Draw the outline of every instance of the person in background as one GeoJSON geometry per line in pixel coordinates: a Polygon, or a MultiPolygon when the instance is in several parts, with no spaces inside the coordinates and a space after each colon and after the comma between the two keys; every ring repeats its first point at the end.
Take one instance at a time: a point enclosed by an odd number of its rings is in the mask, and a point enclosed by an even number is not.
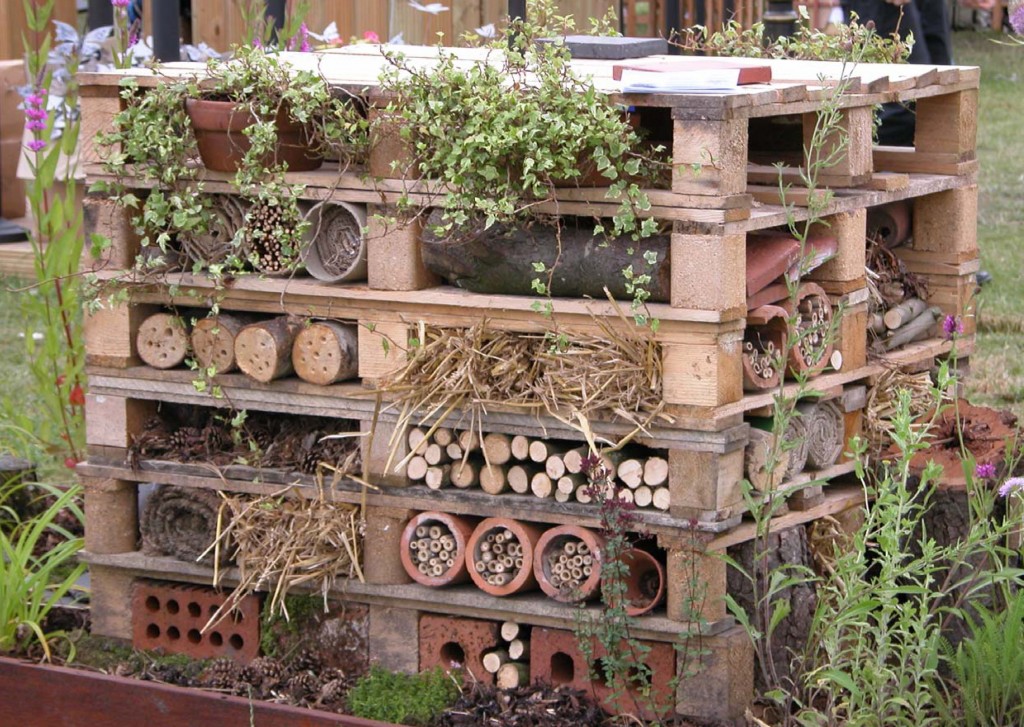
{"type": "MultiPolygon", "coordinates": [[[[953,65],[951,23],[946,0],[846,0],[846,14],[856,13],[861,23],[873,21],[879,35],[890,38],[895,32],[905,41],[911,33],[915,41],[908,62],[914,64],[953,65]]],[[[912,107],[901,103],[883,104],[879,133],[879,144],[895,146],[914,146],[915,117],[912,107]]],[[[961,0],[964,5],[981,10],[991,10],[997,0],[961,0]]]]}

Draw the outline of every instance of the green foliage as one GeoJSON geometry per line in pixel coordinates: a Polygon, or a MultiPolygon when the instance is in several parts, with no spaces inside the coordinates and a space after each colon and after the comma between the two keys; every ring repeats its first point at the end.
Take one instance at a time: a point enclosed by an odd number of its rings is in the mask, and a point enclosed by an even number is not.
{"type": "Polygon", "coordinates": [[[38,514],[26,519],[10,504],[19,487],[0,491],[0,511],[6,524],[0,532],[0,652],[24,652],[35,643],[42,646],[46,659],[50,657],[50,640],[67,636],[62,632],[45,633],[43,629],[46,616],[56,603],[75,588],[75,583],[85,569],[84,564],[75,564],[76,555],[82,546],[82,539],[73,536],[57,523],[57,514],[66,509],[81,521],[82,513],[76,501],[81,489],[74,487],[63,490],[47,485],[34,485],[39,494],[53,497],[52,503],[38,514]],[[46,541],[52,533],[62,538],[57,545],[50,547],[46,541]]]}
{"type": "Polygon", "coordinates": [[[428,725],[455,701],[459,693],[459,688],[453,678],[440,668],[414,675],[393,673],[375,665],[368,674],[360,679],[348,694],[349,709],[354,716],[386,722],[419,726],[428,725]]]}
{"type": "Polygon", "coordinates": [[[948,660],[952,675],[948,689],[939,694],[937,704],[944,724],[960,724],[966,727],[995,727],[1024,724],[1024,648],[1024,595],[1018,592],[1010,595],[1003,608],[994,610],[978,605],[970,619],[971,628],[968,636],[954,651],[947,641],[942,642],[944,656],[948,660]]]}
{"type": "Polygon", "coordinates": [[[282,657],[282,647],[290,650],[298,647],[298,642],[304,631],[324,610],[324,602],[321,597],[305,594],[289,594],[284,597],[281,609],[264,608],[262,612],[260,623],[260,648],[263,655],[279,658],[282,657]]]}
{"type": "MultiPolygon", "coordinates": [[[[259,242],[258,236],[269,235],[281,243],[283,257],[295,264],[308,226],[297,204],[304,187],[286,182],[287,165],[274,159],[278,136],[276,119],[282,115],[306,127],[312,152],[340,160],[342,172],[351,161],[365,157],[368,149],[368,124],[353,100],[335,97],[324,79],[312,72],[293,69],[278,53],[258,47],[238,47],[231,60],[211,59],[202,80],[188,77],[167,80],[155,88],[142,90],[134,79],[126,79],[121,86],[125,109],[115,117],[114,130],[101,139],[108,151],[104,169],[116,179],[112,185],[100,184],[97,189],[113,192],[124,207],[137,210],[132,222],[141,233],[143,248],[158,248],[161,255],[147,255],[141,265],[160,268],[175,235],[206,232],[210,223],[210,198],[204,194],[204,170],[194,162],[198,153],[194,133],[183,103],[186,99],[203,97],[236,102],[240,113],[249,113],[254,121],[243,132],[251,144],[230,183],[243,200],[278,210],[279,221],[272,231],[255,230],[252,241],[259,242]],[[154,189],[142,200],[128,188],[137,182],[151,183],[154,189]]],[[[243,272],[257,266],[255,261],[237,253],[243,246],[245,231],[239,231],[232,243],[236,252],[223,261],[195,261],[194,273],[205,269],[216,277],[243,272]]]]}
{"type": "Polygon", "coordinates": [[[782,37],[771,43],[766,43],[764,23],[758,22],[748,29],[732,19],[718,31],[699,25],[683,31],[675,41],[686,53],[703,53],[709,55],[833,61],[846,61],[852,58],[874,63],[902,63],[908,58],[914,41],[912,34],[906,42],[897,36],[883,37],[877,33],[873,22],[859,23],[855,13],[849,23],[835,26],[834,30],[824,31],[812,28],[805,10],[801,9],[802,16],[794,35],[782,37]]]}

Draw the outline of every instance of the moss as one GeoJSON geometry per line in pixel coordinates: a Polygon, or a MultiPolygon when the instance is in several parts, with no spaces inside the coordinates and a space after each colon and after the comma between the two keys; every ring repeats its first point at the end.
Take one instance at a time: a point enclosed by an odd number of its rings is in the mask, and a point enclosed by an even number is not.
{"type": "Polygon", "coordinates": [[[286,619],[278,611],[272,611],[266,604],[261,615],[260,642],[261,651],[264,655],[279,658],[287,654],[281,653],[295,651],[301,644],[310,624],[319,624],[323,609],[323,600],[319,595],[287,595],[284,602],[290,618],[286,619]]]}
{"type": "Polygon", "coordinates": [[[379,667],[373,667],[369,674],[359,680],[348,694],[349,709],[354,716],[395,723],[419,726],[429,725],[458,698],[459,689],[452,677],[439,668],[416,675],[395,674],[379,667]]]}

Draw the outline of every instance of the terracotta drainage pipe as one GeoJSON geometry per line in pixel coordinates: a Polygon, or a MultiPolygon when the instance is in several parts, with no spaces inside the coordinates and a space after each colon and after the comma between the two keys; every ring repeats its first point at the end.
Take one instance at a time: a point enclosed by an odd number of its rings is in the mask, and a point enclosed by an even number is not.
{"type": "Polygon", "coordinates": [[[627,615],[638,616],[648,613],[656,607],[664,597],[666,581],[664,568],[654,556],[643,550],[633,548],[622,552],[621,559],[628,569],[626,579],[627,615]]]}
{"type": "Polygon", "coordinates": [[[527,590],[536,585],[533,563],[537,543],[541,536],[541,528],[509,518],[494,517],[483,520],[472,533],[468,546],[468,566],[472,580],[480,589],[493,596],[505,596],[527,590]]]}
{"type": "Polygon", "coordinates": [[[561,525],[545,531],[537,544],[533,566],[534,576],[543,592],[555,600],[568,603],[587,600],[596,596],[600,587],[602,557],[604,538],[584,527],[573,525],[561,525]]]}
{"type": "Polygon", "coordinates": [[[777,387],[786,364],[780,360],[787,341],[788,331],[788,312],[778,305],[763,305],[748,314],[744,338],[744,348],[742,358],[745,390],[759,390],[777,387]]]}
{"type": "Polygon", "coordinates": [[[412,518],[406,526],[401,536],[400,556],[403,567],[413,580],[426,586],[437,587],[466,582],[469,578],[466,557],[468,541],[474,526],[474,522],[457,516],[441,512],[423,512],[412,518]]]}
{"type": "Polygon", "coordinates": [[[789,349],[789,369],[795,373],[806,373],[811,376],[819,374],[830,362],[833,350],[833,337],[831,329],[832,311],[830,299],[824,289],[815,283],[805,282],[799,286],[795,301],[787,300],[782,305],[790,316],[795,311],[799,313],[798,331],[792,332],[799,335],[799,342],[789,349]]]}

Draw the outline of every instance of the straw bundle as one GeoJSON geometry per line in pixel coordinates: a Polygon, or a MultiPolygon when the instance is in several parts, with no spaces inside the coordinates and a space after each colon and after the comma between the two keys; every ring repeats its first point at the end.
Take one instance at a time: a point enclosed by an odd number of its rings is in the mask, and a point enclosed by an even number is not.
{"type": "MultiPolygon", "coordinates": [[[[337,578],[363,578],[360,561],[364,523],[360,508],[354,505],[332,501],[321,483],[316,498],[286,497],[291,487],[275,495],[253,498],[246,496],[225,494],[219,518],[229,523],[218,532],[217,544],[224,543],[229,537],[236,547],[235,558],[240,571],[239,584],[206,625],[204,631],[214,626],[246,596],[257,590],[269,590],[271,612],[278,611],[288,619],[285,597],[291,589],[300,586],[313,587],[321,593],[325,601],[337,578]]],[[[215,569],[214,586],[218,585],[221,572],[215,569]]]]}
{"type": "Polygon", "coordinates": [[[908,373],[895,369],[890,369],[883,372],[878,378],[876,384],[868,390],[864,421],[864,429],[866,437],[873,446],[879,449],[887,448],[891,442],[890,434],[893,429],[892,417],[896,414],[900,391],[907,391],[910,398],[910,413],[913,427],[927,426],[924,415],[934,408],[934,393],[930,372],[908,373]]]}
{"type": "Polygon", "coordinates": [[[244,228],[248,205],[238,198],[230,195],[211,195],[209,211],[209,223],[205,231],[178,235],[181,251],[189,265],[197,263],[210,264],[220,263],[232,255],[245,256],[246,236],[237,234],[244,228]]]}

